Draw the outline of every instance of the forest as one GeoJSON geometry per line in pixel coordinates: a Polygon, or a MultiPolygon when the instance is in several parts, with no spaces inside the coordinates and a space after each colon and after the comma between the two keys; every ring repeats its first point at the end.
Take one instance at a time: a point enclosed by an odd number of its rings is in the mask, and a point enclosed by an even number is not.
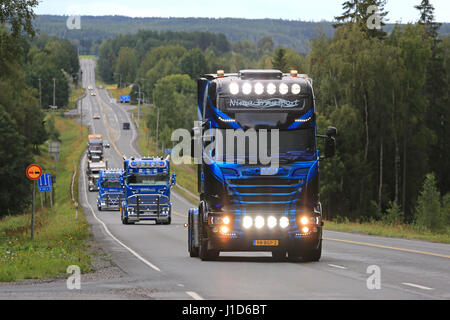
{"type": "Polygon", "coordinates": [[[310,50],[306,55],[289,48],[276,45],[271,37],[264,36],[254,42],[245,40],[232,42],[220,34],[141,31],[134,35],[117,37],[103,42],[99,49],[98,72],[105,82],[114,81],[122,86],[133,85],[132,93],[134,97],[139,85],[144,99],[155,106],[149,110],[147,126],[152,137],[156,135],[156,114],[159,108],[159,140],[162,145],[169,146],[171,132],[178,127],[190,128],[195,117],[196,78],[205,73],[212,73],[219,69],[232,73],[245,68],[273,68],[288,72],[291,68],[310,75],[314,81],[319,128],[323,130],[330,124],[339,128],[337,157],[323,163],[321,169],[321,198],[327,219],[340,218],[355,221],[367,221],[382,220],[388,223],[418,223],[425,228],[443,231],[450,225],[450,181],[446,151],[449,147],[448,61],[450,45],[450,36],[439,33],[441,25],[434,21],[434,9],[428,0],[419,1],[416,7],[420,14],[420,20],[406,25],[396,25],[388,31],[368,28],[365,22],[368,18],[365,8],[372,3],[379,5],[383,14],[385,0],[345,1],[343,15],[337,17],[332,38],[323,33],[310,40],[310,50]]]}
{"type": "MultiPolygon", "coordinates": [[[[31,200],[31,191],[32,185],[25,175],[25,168],[33,162],[33,156],[39,152],[39,145],[51,138],[57,139],[58,135],[51,120],[45,121],[45,112],[53,102],[53,88],[55,88],[55,104],[60,107],[67,107],[70,91],[70,87],[75,85],[78,78],[79,64],[76,48],[69,40],[59,39],[53,36],[37,35],[32,24],[33,11],[31,7],[21,6],[11,2],[8,7],[2,7],[0,18],[0,89],[0,216],[20,213],[29,207],[31,200]]],[[[30,1],[31,4],[37,5],[37,1],[30,1]]]]}

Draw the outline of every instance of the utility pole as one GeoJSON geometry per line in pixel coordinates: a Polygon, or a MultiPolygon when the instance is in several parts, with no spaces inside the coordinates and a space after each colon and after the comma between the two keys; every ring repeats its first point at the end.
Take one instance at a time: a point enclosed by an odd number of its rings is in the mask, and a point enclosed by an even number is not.
{"type": "Polygon", "coordinates": [[[158,145],[159,129],[159,107],[157,107],[157,115],[156,132],[156,145],[155,156],[159,155],[158,154],[158,145]]]}
{"type": "Polygon", "coordinates": [[[40,78],[38,79],[39,83],[39,104],[41,110],[42,107],[42,103],[41,88],[41,80],[40,78]]]}
{"type": "Polygon", "coordinates": [[[54,77],[53,80],[53,106],[56,106],[55,101],[55,83],[56,79],[54,77]]]}
{"type": "Polygon", "coordinates": [[[139,84],[138,85],[139,90],[138,97],[138,118],[137,125],[139,128],[140,120],[140,109],[141,93],[141,88],[139,84]]]}
{"type": "Polygon", "coordinates": [[[80,140],[82,137],[82,117],[83,107],[82,103],[83,99],[82,97],[79,101],[80,101],[80,140]]]}

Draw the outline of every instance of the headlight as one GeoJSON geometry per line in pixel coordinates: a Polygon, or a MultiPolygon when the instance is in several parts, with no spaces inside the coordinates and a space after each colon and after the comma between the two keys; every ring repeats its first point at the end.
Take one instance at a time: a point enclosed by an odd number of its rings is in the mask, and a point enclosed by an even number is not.
{"type": "Polygon", "coordinates": [[[262,83],[256,83],[254,88],[255,92],[257,95],[261,95],[264,91],[264,87],[262,83]]]}
{"type": "Polygon", "coordinates": [[[233,82],[229,85],[229,90],[232,95],[235,95],[239,93],[239,85],[237,83],[233,82]]]}
{"type": "Polygon", "coordinates": [[[127,210],[129,212],[133,212],[134,210],[134,208],[132,207],[128,207],[127,210]]]}
{"type": "Polygon", "coordinates": [[[223,223],[227,225],[230,224],[230,218],[226,216],[227,217],[224,217],[222,221],[223,221],[223,223]]]}
{"type": "Polygon", "coordinates": [[[308,233],[309,232],[309,228],[305,226],[305,227],[302,228],[302,232],[304,233],[308,233]]]}
{"type": "Polygon", "coordinates": [[[289,225],[289,219],[286,217],[284,216],[280,218],[280,227],[284,229],[288,227],[289,225]]]}
{"type": "Polygon", "coordinates": [[[283,95],[288,93],[288,85],[284,83],[282,83],[281,85],[280,83],[279,90],[280,94],[282,94],[283,95]]]}
{"type": "Polygon", "coordinates": [[[305,216],[300,219],[300,223],[303,225],[305,225],[309,223],[309,219],[305,216]]]}
{"type": "Polygon", "coordinates": [[[243,227],[246,229],[248,229],[252,227],[253,223],[253,219],[249,216],[245,216],[243,219],[243,227]]]}
{"type": "Polygon", "coordinates": [[[277,224],[277,220],[274,216],[270,216],[267,221],[267,224],[269,228],[274,228],[277,224]]]}
{"type": "Polygon", "coordinates": [[[242,90],[245,95],[247,95],[251,93],[252,89],[252,87],[250,83],[244,83],[242,87],[242,90]]]}
{"type": "Polygon", "coordinates": [[[276,93],[276,88],[275,84],[271,83],[268,84],[266,89],[268,94],[272,95],[276,93]]]}
{"type": "Polygon", "coordinates": [[[261,229],[264,225],[265,221],[264,223],[264,218],[261,216],[257,216],[255,219],[255,226],[257,229],[261,229]]]}
{"type": "Polygon", "coordinates": [[[301,91],[301,86],[298,84],[293,84],[291,88],[292,95],[293,94],[295,94],[296,95],[300,93],[301,91]]]}

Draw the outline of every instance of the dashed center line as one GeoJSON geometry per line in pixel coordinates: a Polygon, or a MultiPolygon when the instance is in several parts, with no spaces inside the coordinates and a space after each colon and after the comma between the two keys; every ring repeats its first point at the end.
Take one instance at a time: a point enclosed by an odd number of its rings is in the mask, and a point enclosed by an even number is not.
{"type": "Polygon", "coordinates": [[[185,293],[192,297],[195,300],[205,300],[205,299],[196,293],[192,291],[186,291],[185,293]]]}
{"type": "Polygon", "coordinates": [[[347,267],[337,265],[331,264],[327,264],[331,267],[332,267],[340,269],[347,269],[347,267]]]}
{"type": "Polygon", "coordinates": [[[411,283],[401,283],[404,285],[417,288],[424,290],[433,290],[435,289],[431,288],[415,284],[411,283]]]}

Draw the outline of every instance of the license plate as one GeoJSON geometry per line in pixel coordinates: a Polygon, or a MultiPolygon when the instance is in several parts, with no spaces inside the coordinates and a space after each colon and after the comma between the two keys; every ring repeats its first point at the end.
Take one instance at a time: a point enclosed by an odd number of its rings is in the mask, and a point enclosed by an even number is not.
{"type": "Polygon", "coordinates": [[[279,245],[279,241],[277,240],[254,240],[253,243],[254,246],[277,246],[279,245]]]}

